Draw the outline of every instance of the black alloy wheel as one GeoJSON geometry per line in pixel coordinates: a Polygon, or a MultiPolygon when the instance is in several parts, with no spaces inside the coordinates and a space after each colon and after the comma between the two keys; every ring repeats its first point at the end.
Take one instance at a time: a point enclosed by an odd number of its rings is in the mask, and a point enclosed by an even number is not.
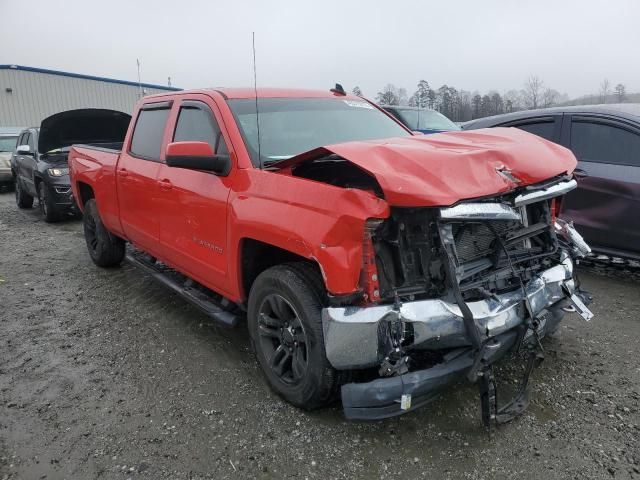
{"type": "Polygon", "coordinates": [[[307,339],[303,325],[294,307],[281,295],[273,293],[264,298],[259,308],[258,331],[261,347],[268,357],[269,366],[274,374],[286,384],[295,385],[304,377],[308,366],[307,339]]]}

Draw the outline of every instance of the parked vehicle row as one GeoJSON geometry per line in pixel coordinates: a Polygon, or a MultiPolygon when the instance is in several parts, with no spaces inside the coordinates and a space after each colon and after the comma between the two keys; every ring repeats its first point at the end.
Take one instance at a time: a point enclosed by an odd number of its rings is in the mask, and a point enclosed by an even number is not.
{"type": "MultiPolygon", "coordinates": [[[[147,97],[138,102],[126,134],[108,138],[122,146],[73,145],[69,153],[70,183],[75,201],[84,213],[84,232],[90,257],[100,267],[116,267],[125,257],[226,326],[246,320],[259,364],[273,390],[297,407],[319,408],[341,395],[346,417],[360,419],[384,418],[422,407],[444,387],[465,378],[480,385],[484,423],[510,420],[526,407],[526,378],[543,355],[538,339],[557,328],[567,309],[577,309],[587,320],[591,316],[579,289],[573,260],[590,251],[577,232],[556,216],[562,196],[574,188],[575,156],[566,148],[516,129],[417,135],[376,105],[337,88],[330,91],[259,89],[217,89],[186,91],[147,97]],[[514,349],[529,352],[528,370],[519,396],[497,414],[492,364],[514,349]]],[[[122,118],[112,117],[95,133],[101,143],[107,136],[100,131],[119,132],[122,118]]]]}
{"type": "Polygon", "coordinates": [[[18,138],[20,130],[18,129],[8,129],[4,128],[0,130],[0,187],[12,187],[14,183],[11,167],[11,159],[16,148],[18,138]]]}
{"type": "Polygon", "coordinates": [[[576,173],[578,188],[566,196],[562,206],[562,217],[573,222],[595,251],[614,256],[640,259],[640,217],[637,213],[640,209],[640,104],[635,104],[560,107],[514,113],[479,119],[464,124],[463,129],[468,130],[491,127],[516,127],[571,149],[579,161],[576,173]]]}

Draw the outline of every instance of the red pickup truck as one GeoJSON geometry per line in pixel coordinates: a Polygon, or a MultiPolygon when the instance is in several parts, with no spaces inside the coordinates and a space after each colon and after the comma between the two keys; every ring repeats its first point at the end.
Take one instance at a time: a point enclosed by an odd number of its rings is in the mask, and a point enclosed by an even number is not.
{"type": "Polygon", "coordinates": [[[226,326],[246,319],[256,355],[270,386],[292,404],[304,408],[319,408],[341,395],[347,418],[381,418],[400,414],[423,405],[445,386],[464,377],[479,384],[484,421],[513,418],[526,403],[528,373],[541,358],[540,338],[556,329],[566,310],[591,317],[576,283],[573,258],[590,250],[573,228],[555,217],[563,194],[577,186],[571,175],[577,161],[569,150],[517,129],[497,129],[416,136],[374,104],[336,88],[329,91],[262,89],[205,89],[144,97],[137,105],[121,151],[82,145],[72,146],[69,159],[73,195],[84,214],[84,230],[90,256],[99,267],[114,267],[127,258],[226,326]],[[528,370],[517,398],[498,412],[491,364],[512,351],[529,352],[528,370]]]}

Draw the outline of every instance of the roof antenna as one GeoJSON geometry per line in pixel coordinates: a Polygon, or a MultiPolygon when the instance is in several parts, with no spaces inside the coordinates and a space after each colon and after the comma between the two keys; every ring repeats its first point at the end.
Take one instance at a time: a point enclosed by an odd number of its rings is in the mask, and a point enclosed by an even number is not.
{"type": "Polygon", "coordinates": [[[141,99],[144,95],[143,90],[141,84],[140,63],[140,62],[138,58],[136,58],[137,68],[138,80],[139,92],[141,99]]]}
{"type": "Polygon", "coordinates": [[[345,96],[346,96],[346,93],[342,85],[338,83],[336,83],[334,88],[330,89],[330,93],[331,92],[338,95],[345,96]]]}
{"type": "Polygon", "coordinates": [[[256,59],[255,40],[255,32],[252,32],[253,63],[254,83],[255,102],[256,112],[257,139],[258,141],[258,152],[259,166],[262,171],[263,163],[261,153],[260,131],[259,116],[258,98],[257,87],[256,59]]]}

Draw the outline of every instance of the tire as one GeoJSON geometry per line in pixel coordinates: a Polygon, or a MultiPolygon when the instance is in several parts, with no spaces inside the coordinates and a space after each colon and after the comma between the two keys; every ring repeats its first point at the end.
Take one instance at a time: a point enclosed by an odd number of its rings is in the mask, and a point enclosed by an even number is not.
{"type": "Polygon", "coordinates": [[[109,232],[104,226],[99,215],[95,200],[92,199],[86,202],[83,219],[84,234],[89,254],[94,263],[101,267],[114,267],[119,265],[123,260],[125,253],[125,241],[109,232]]]}
{"type": "Polygon", "coordinates": [[[34,198],[26,192],[24,191],[19,178],[16,178],[15,187],[15,193],[16,203],[19,209],[27,209],[32,208],[34,198]]]}
{"type": "Polygon", "coordinates": [[[52,223],[57,222],[60,218],[59,212],[56,209],[55,203],[53,202],[49,193],[48,187],[41,180],[37,187],[39,207],[42,214],[46,223],[52,223]]]}
{"type": "Polygon", "coordinates": [[[326,296],[321,278],[313,267],[304,263],[293,263],[272,267],[259,275],[251,288],[248,305],[248,326],[252,344],[259,364],[272,390],[293,405],[306,410],[311,410],[327,405],[336,399],[341,376],[329,363],[326,357],[321,317],[321,312],[326,296]]]}

